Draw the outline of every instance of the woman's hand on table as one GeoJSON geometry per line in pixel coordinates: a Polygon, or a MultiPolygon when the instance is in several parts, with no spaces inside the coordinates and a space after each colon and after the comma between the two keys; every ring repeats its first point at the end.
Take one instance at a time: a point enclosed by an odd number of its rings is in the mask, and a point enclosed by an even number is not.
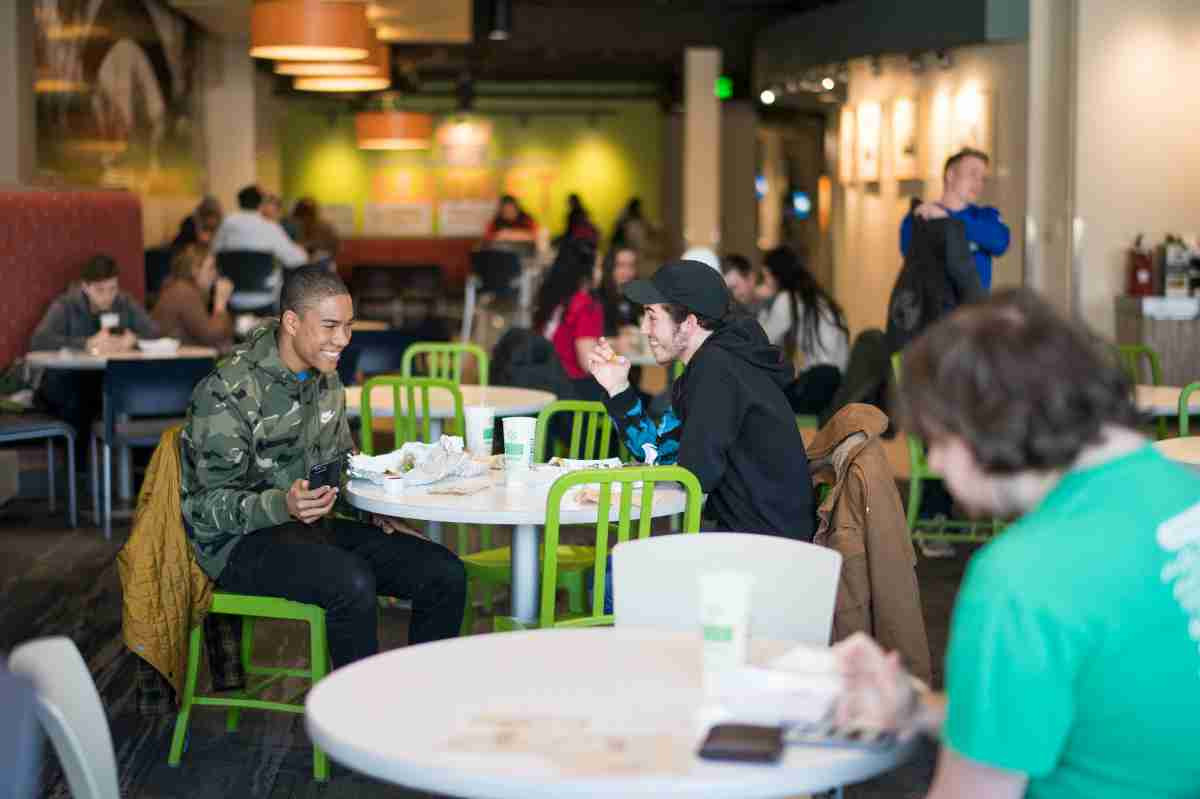
{"type": "Polygon", "coordinates": [[[379,514],[371,514],[371,523],[382,530],[389,535],[399,532],[425,539],[427,536],[404,523],[403,521],[397,518],[379,514]]]}

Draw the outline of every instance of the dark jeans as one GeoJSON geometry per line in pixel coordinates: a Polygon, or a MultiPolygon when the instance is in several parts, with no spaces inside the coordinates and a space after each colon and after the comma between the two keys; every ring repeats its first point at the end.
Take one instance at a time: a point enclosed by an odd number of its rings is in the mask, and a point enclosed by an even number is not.
{"type": "Polygon", "coordinates": [[[457,636],[462,620],[466,590],[464,565],[449,549],[406,533],[387,534],[372,525],[344,519],[328,518],[310,527],[297,521],[247,534],[235,547],[216,585],[230,592],[274,596],[317,605],[325,609],[328,641],[335,669],[378,652],[377,595],[411,599],[413,606],[409,630],[410,645],[457,636]]]}
{"type": "Polygon", "coordinates": [[[823,412],[829,405],[841,384],[842,378],[841,372],[832,365],[822,364],[801,372],[786,391],[787,396],[794,413],[808,415],[817,415],[823,412]]]}

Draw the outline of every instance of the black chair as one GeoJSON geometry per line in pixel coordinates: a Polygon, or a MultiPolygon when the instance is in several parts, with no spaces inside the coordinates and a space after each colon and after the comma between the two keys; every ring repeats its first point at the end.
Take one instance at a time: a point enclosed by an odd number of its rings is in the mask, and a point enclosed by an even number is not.
{"type": "Polygon", "coordinates": [[[54,438],[61,437],[66,440],[68,478],[68,520],[71,527],[77,526],[76,476],[75,467],[75,429],[69,424],[52,416],[36,413],[0,414],[0,444],[41,439],[47,439],[47,467],[48,495],[51,512],[55,510],[56,500],[56,486],[54,438]]]}
{"type": "Polygon", "coordinates": [[[521,259],[518,253],[508,250],[489,248],[476,251],[471,254],[471,271],[478,278],[477,291],[496,295],[515,294],[518,288],[517,283],[521,274],[521,259]]]}
{"type": "Polygon", "coordinates": [[[147,296],[151,298],[156,298],[163,284],[170,273],[171,263],[174,252],[171,247],[159,247],[145,250],[144,256],[145,262],[145,284],[147,296]]]}
{"type": "Polygon", "coordinates": [[[400,373],[402,364],[403,354],[410,344],[423,340],[411,330],[362,331],[354,333],[349,344],[339,360],[338,373],[344,385],[356,385],[358,375],[369,377],[377,374],[400,373]]]}
{"type": "Polygon", "coordinates": [[[356,316],[363,319],[375,319],[389,322],[394,327],[404,326],[408,321],[406,317],[411,306],[419,307],[423,312],[423,319],[429,319],[431,308],[436,308],[442,294],[442,268],[436,264],[354,265],[351,275],[351,286],[356,316]]]}
{"type": "Polygon", "coordinates": [[[98,509],[100,500],[97,476],[97,443],[103,443],[103,461],[104,487],[103,522],[106,538],[111,538],[112,472],[111,454],[113,446],[156,447],[164,431],[169,427],[183,422],[195,385],[212,371],[215,362],[210,358],[177,358],[173,359],[110,359],[105,370],[103,388],[104,404],[103,419],[93,426],[91,442],[92,501],[98,509]]]}
{"type": "Polygon", "coordinates": [[[226,250],[216,253],[216,261],[219,271],[234,283],[234,292],[229,301],[230,308],[241,313],[274,313],[278,300],[280,281],[272,253],[246,250],[226,250]]]}

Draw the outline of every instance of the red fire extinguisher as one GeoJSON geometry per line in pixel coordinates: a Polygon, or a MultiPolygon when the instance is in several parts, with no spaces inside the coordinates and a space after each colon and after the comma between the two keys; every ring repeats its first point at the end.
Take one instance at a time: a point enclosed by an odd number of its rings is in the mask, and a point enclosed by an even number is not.
{"type": "Polygon", "coordinates": [[[1154,272],[1152,251],[1143,247],[1143,236],[1139,234],[1128,254],[1127,294],[1133,296],[1145,296],[1154,294],[1154,272]]]}

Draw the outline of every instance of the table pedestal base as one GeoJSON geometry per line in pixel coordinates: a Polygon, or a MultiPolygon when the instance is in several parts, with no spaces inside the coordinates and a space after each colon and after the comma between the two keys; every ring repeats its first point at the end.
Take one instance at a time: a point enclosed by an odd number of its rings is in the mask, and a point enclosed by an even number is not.
{"type": "Polygon", "coordinates": [[[511,589],[512,615],[514,621],[524,625],[520,629],[537,627],[538,617],[538,603],[540,583],[540,528],[533,525],[518,525],[513,529],[511,553],[512,585],[511,589]]]}

